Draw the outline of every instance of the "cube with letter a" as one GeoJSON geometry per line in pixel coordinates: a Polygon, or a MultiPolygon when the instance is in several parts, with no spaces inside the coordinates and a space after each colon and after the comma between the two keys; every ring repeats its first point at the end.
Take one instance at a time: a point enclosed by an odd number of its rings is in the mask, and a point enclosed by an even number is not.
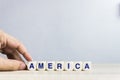
{"type": "Polygon", "coordinates": [[[37,62],[35,61],[31,61],[27,63],[27,66],[28,70],[33,71],[37,70],[36,69],[36,66],[37,62]]]}
{"type": "Polygon", "coordinates": [[[90,70],[91,70],[91,61],[85,61],[87,62],[83,62],[83,71],[90,70]]]}

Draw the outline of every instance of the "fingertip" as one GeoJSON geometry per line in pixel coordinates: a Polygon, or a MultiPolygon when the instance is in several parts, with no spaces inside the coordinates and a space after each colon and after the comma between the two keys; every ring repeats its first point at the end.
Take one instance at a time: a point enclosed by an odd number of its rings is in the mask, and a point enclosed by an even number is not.
{"type": "Polygon", "coordinates": [[[28,54],[24,55],[23,55],[26,59],[28,61],[32,61],[33,60],[31,56],[28,54]]]}
{"type": "Polygon", "coordinates": [[[24,70],[26,67],[25,63],[21,61],[10,59],[3,59],[1,58],[0,66],[0,70],[5,71],[13,71],[20,70],[24,70]]]}
{"type": "Polygon", "coordinates": [[[21,61],[19,68],[19,70],[24,70],[26,67],[26,65],[22,62],[21,61]]]}
{"type": "Polygon", "coordinates": [[[32,57],[31,56],[27,51],[24,46],[19,46],[17,49],[20,54],[22,54],[27,61],[32,61],[32,57]]]}
{"type": "Polygon", "coordinates": [[[29,55],[29,61],[33,61],[32,57],[29,55]]]}

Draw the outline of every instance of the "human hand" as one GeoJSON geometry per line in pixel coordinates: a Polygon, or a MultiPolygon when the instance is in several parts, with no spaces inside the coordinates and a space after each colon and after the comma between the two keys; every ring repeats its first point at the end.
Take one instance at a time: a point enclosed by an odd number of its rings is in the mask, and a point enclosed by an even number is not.
{"type": "Polygon", "coordinates": [[[0,57],[0,70],[22,70],[26,68],[26,66],[23,60],[20,55],[21,53],[27,61],[31,61],[32,60],[31,56],[30,56],[22,43],[21,43],[13,37],[4,32],[0,30],[0,52],[6,55],[7,55],[8,59],[5,59],[0,57]]]}

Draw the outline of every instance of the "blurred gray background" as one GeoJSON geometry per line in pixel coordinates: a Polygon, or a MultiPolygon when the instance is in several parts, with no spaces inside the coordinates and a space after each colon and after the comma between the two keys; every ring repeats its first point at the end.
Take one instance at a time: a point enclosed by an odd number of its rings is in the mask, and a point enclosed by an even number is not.
{"type": "Polygon", "coordinates": [[[94,63],[120,63],[120,0],[0,0],[0,29],[1,29],[20,40],[27,48],[29,53],[33,56],[33,60],[56,60],[69,61],[67,60],[74,61],[84,61],[88,60],[93,62],[94,63]]]}

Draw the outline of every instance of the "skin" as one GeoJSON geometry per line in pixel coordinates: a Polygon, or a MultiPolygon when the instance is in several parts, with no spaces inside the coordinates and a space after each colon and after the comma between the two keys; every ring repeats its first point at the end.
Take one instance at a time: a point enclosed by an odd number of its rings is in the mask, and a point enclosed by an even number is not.
{"type": "Polygon", "coordinates": [[[27,67],[26,66],[23,60],[20,55],[20,54],[28,61],[32,61],[32,58],[31,57],[22,43],[13,37],[4,32],[0,30],[0,51],[1,53],[6,55],[8,59],[5,59],[0,57],[0,70],[23,70],[27,67]]]}

